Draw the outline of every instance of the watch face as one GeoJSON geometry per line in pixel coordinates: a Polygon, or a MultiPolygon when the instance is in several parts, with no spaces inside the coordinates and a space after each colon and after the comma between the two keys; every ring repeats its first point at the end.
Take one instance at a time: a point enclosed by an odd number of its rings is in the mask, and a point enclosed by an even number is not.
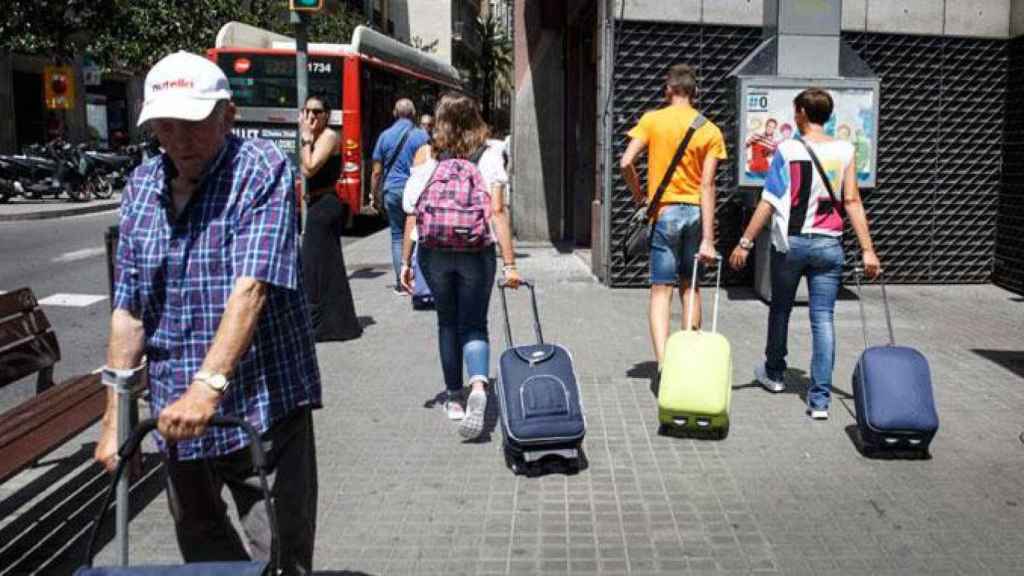
{"type": "Polygon", "coordinates": [[[221,374],[214,374],[207,380],[210,386],[216,390],[220,391],[224,391],[227,387],[228,383],[226,377],[221,374]]]}

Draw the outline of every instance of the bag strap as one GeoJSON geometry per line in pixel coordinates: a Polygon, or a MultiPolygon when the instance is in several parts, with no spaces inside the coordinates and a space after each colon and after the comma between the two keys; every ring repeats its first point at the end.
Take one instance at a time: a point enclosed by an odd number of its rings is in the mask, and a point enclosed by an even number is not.
{"type": "Polygon", "coordinates": [[[695,132],[706,123],[706,119],[702,114],[698,113],[688,128],[686,133],[676,150],[674,156],[667,169],[647,209],[646,214],[648,220],[656,219],[658,206],[676,168],[687,148],[695,132]]]}
{"type": "Polygon", "coordinates": [[[385,181],[387,176],[397,159],[414,127],[408,127],[403,133],[396,147],[387,161],[383,169],[381,177],[381,184],[385,181]]]}
{"type": "Polygon", "coordinates": [[[841,201],[837,197],[829,179],[817,155],[806,141],[801,138],[797,140],[805,147],[820,177],[823,181],[833,203],[835,210],[842,216],[844,212],[841,201]]]}

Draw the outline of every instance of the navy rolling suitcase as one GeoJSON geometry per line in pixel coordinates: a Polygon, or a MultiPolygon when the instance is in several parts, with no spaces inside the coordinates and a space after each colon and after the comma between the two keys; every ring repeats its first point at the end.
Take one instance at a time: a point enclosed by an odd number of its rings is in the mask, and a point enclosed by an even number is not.
{"type": "Polygon", "coordinates": [[[915,349],[895,344],[893,328],[884,282],[880,281],[890,342],[883,346],[868,346],[867,328],[860,286],[860,269],[857,274],[858,295],[866,349],[859,358],[852,380],[855,399],[857,423],[865,454],[870,455],[892,454],[906,452],[927,455],[930,444],[939,426],[934,400],[929,366],[925,357],[915,349]]]}
{"type": "Polygon", "coordinates": [[[585,422],[578,384],[570,352],[559,345],[543,343],[534,286],[525,280],[521,285],[529,289],[537,344],[515,346],[513,342],[505,292],[507,287],[503,282],[499,284],[504,317],[507,348],[500,357],[497,390],[501,408],[501,417],[506,463],[516,473],[529,473],[535,469],[541,459],[550,456],[562,457],[570,472],[576,472],[585,466],[582,445],[585,433],[585,422]]]}
{"type": "Polygon", "coordinates": [[[427,283],[421,271],[418,260],[418,245],[414,245],[412,259],[414,283],[413,292],[411,296],[412,306],[414,310],[425,310],[434,308],[434,299],[427,283]]]}

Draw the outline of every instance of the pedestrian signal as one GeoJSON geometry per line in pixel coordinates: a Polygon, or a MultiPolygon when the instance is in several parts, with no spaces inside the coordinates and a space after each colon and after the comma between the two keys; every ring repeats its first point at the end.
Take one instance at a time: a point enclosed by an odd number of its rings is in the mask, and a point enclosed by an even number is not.
{"type": "Polygon", "coordinates": [[[324,0],[289,0],[290,10],[301,12],[310,12],[308,13],[318,12],[322,10],[324,6],[324,0]]]}

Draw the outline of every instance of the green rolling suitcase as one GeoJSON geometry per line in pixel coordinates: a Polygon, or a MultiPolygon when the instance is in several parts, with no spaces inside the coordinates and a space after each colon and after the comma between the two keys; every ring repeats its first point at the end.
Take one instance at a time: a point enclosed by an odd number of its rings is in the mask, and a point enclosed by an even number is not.
{"type": "MultiPolygon", "coordinates": [[[[723,438],[728,434],[732,383],[732,369],[731,348],[727,339],[717,331],[717,322],[722,261],[719,257],[711,332],[686,329],[675,333],[667,341],[658,392],[659,421],[663,433],[705,436],[723,438]]],[[[686,319],[692,318],[694,301],[690,297],[686,319]]],[[[696,283],[697,266],[695,262],[692,286],[696,283]]]]}

